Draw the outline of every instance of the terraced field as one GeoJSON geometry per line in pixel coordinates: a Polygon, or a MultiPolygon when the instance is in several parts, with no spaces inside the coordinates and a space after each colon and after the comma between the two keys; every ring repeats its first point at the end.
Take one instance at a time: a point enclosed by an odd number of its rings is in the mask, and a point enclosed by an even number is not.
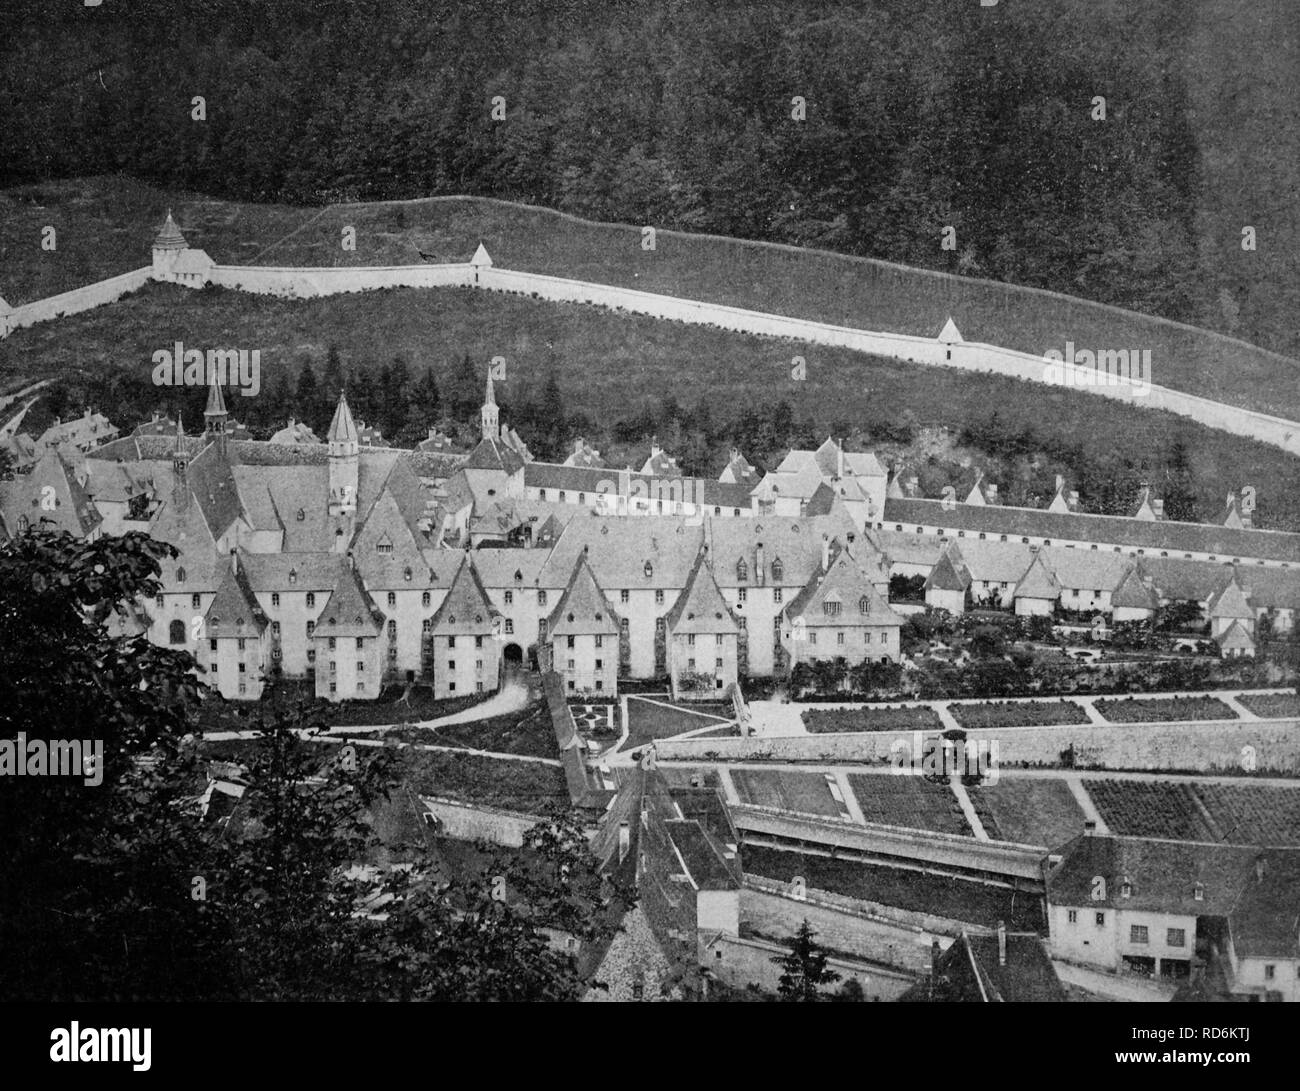
{"type": "Polygon", "coordinates": [[[1192,785],[1187,782],[1153,782],[1099,779],[1088,779],[1085,786],[1103,820],[1112,832],[1119,835],[1142,836],[1183,840],[1214,841],[1218,839],[1198,808],[1192,785]]]}
{"type": "Polygon", "coordinates": [[[966,836],[974,836],[957,800],[948,785],[931,783],[918,776],[855,774],[849,777],[850,785],[867,822],[966,836]]]}
{"type": "Polygon", "coordinates": [[[1202,784],[1195,787],[1196,794],[1205,806],[1220,834],[1220,839],[1233,844],[1300,845],[1300,789],[1249,785],[1202,784]]]}
{"type": "Polygon", "coordinates": [[[742,802],[807,814],[847,818],[849,813],[843,803],[837,799],[823,774],[773,770],[737,769],[729,773],[742,802]]]}
{"type": "Polygon", "coordinates": [[[928,707],[900,708],[811,709],[802,713],[803,722],[810,733],[828,733],[885,731],[942,730],[943,723],[938,714],[928,707]]]}
{"type": "Polygon", "coordinates": [[[989,839],[1056,848],[1082,832],[1085,816],[1065,780],[1005,777],[993,786],[968,787],[967,793],[989,839]]]}
{"type": "Polygon", "coordinates": [[[1087,713],[1077,704],[1064,700],[1051,701],[1001,701],[972,704],[952,703],[948,710],[961,726],[968,729],[1089,723],[1087,713]]]}

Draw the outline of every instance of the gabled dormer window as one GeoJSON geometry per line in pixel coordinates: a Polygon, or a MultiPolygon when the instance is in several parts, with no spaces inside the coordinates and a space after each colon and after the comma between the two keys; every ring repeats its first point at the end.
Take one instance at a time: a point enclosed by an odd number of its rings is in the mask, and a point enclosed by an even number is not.
{"type": "Polygon", "coordinates": [[[184,583],[186,580],[186,572],[183,567],[179,567],[176,571],[176,583],[184,583]]]}
{"type": "Polygon", "coordinates": [[[413,575],[413,570],[409,567],[404,568],[404,580],[408,582],[412,581],[413,575]]]}
{"type": "Polygon", "coordinates": [[[861,614],[865,615],[870,613],[870,597],[864,594],[859,600],[859,610],[861,614]]]}
{"type": "Polygon", "coordinates": [[[1126,880],[1121,883],[1121,897],[1126,898],[1130,898],[1132,895],[1132,883],[1126,880]]]}
{"type": "Polygon", "coordinates": [[[289,582],[291,585],[296,583],[297,575],[296,569],[291,568],[288,575],[289,582]]]}
{"type": "Polygon", "coordinates": [[[743,558],[738,560],[736,569],[737,579],[743,582],[748,580],[748,568],[747,564],[743,558]]]}
{"type": "Polygon", "coordinates": [[[385,533],[377,540],[375,548],[377,553],[384,554],[392,554],[394,550],[393,544],[389,536],[385,533]]]}
{"type": "Polygon", "coordinates": [[[650,561],[646,561],[644,565],[644,574],[647,579],[653,577],[653,567],[650,561]]]}
{"type": "Polygon", "coordinates": [[[823,611],[826,616],[832,617],[839,616],[842,604],[838,601],[824,601],[823,606],[823,611]]]}
{"type": "Polygon", "coordinates": [[[305,521],[305,510],[302,508],[298,508],[296,514],[296,521],[301,522],[305,521]]]}
{"type": "Polygon", "coordinates": [[[1193,896],[1196,901],[1204,901],[1204,884],[1197,882],[1193,888],[1193,896]]]}
{"type": "Polygon", "coordinates": [[[782,582],[784,574],[783,564],[779,558],[772,561],[772,578],[774,582],[782,582]]]}

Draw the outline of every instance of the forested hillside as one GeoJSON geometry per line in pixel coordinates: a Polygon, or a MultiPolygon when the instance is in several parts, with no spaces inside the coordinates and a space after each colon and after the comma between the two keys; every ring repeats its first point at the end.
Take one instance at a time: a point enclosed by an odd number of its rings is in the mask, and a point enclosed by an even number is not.
{"type": "Polygon", "coordinates": [[[146,0],[5,0],[0,26],[0,185],[121,171],[161,185],[245,200],[307,203],[469,193],[518,199],[591,217],[815,246],[1058,290],[1220,330],[1290,354],[1299,353],[1300,231],[1294,207],[1300,104],[1294,90],[1300,52],[1300,9],[1285,0],[1142,0],[1015,0],[984,9],[974,0],[760,0],[742,8],[698,0],[146,0]],[[1242,226],[1256,228],[1258,250],[1241,251],[1242,226]],[[956,228],[956,249],[941,250],[941,231],[956,228]],[[491,118],[492,97],[504,97],[504,121],[491,118]],[[1106,97],[1106,120],[1094,120],[1094,96],[1106,97]],[[193,96],[204,97],[205,120],[193,120],[193,96]],[[794,97],[805,100],[806,119],[792,118],[794,97]]]}

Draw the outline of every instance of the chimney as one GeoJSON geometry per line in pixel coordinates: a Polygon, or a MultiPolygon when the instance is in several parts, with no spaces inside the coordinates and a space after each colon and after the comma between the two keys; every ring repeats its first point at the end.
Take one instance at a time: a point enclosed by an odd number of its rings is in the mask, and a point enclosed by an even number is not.
{"type": "Polygon", "coordinates": [[[582,455],[584,444],[585,442],[583,438],[579,437],[580,438],[575,438],[573,450],[574,455],[582,455]]]}
{"type": "Polygon", "coordinates": [[[908,497],[912,497],[916,495],[918,484],[918,477],[914,474],[908,477],[904,482],[904,490],[908,497]]]}
{"type": "Polygon", "coordinates": [[[1152,510],[1155,518],[1159,520],[1164,518],[1164,508],[1163,499],[1152,499],[1151,504],[1152,510]]]}
{"type": "Polygon", "coordinates": [[[763,545],[760,541],[756,546],[755,561],[756,582],[760,586],[765,584],[765,554],[763,545]]]}
{"type": "Polygon", "coordinates": [[[622,820],[619,824],[619,837],[618,842],[619,862],[622,863],[630,850],[630,823],[622,820]]]}
{"type": "Polygon", "coordinates": [[[1084,836],[1090,837],[1096,835],[1096,822],[1093,820],[1085,820],[1084,825],[1084,836]]]}
{"type": "Polygon", "coordinates": [[[739,460],[740,454],[739,449],[734,446],[730,448],[730,462],[734,463],[739,460]]]}
{"type": "Polygon", "coordinates": [[[1266,860],[1262,854],[1255,859],[1255,871],[1257,883],[1262,883],[1265,877],[1266,871],[1266,860]]]}
{"type": "Polygon", "coordinates": [[[1071,511],[1077,511],[1079,507],[1079,493],[1075,490],[1071,490],[1068,495],[1067,501],[1067,505],[1071,511]]]}
{"type": "Polygon", "coordinates": [[[1006,966],[1006,931],[1004,921],[999,920],[997,928],[998,941],[999,963],[1000,966],[1006,966]]]}
{"type": "Polygon", "coordinates": [[[356,568],[355,557],[353,551],[349,550],[347,552],[347,558],[350,570],[354,572],[356,568]]]}
{"type": "Polygon", "coordinates": [[[661,449],[657,441],[657,435],[652,437],[651,442],[651,454],[650,456],[652,459],[658,457],[661,452],[661,449]]]}
{"type": "Polygon", "coordinates": [[[837,446],[837,476],[843,478],[845,473],[844,464],[844,451],[842,440],[837,446]]]}
{"type": "Polygon", "coordinates": [[[997,504],[998,486],[994,483],[990,483],[986,485],[986,492],[987,502],[990,504],[997,504]]]}
{"type": "Polygon", "coordinates": [[[821,565],[821,569],[823,573],[827,572],[829,567],[830,551],[830,542],[828,534],[823,533],[822,538],[821,565]]]}
{"type": "Polygon", "coordinates": [[[239,567],[237,548],[232,548],[230,553],[231,563],[231,572],[238,575],[239,567]]]}

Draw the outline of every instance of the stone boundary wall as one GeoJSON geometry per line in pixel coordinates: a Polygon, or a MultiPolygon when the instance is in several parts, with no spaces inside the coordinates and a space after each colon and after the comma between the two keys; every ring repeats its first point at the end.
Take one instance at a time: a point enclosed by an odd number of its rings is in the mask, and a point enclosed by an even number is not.
{"type": "MultiPolygon", "coordinates": [[[[700,963],[722,982],[734,988],[743,989],[752,984],[758,985],[764,992],[774,993],[778,990],[782,968],[773,960],[789,953],[788,947],[762,939],[720,935],[701,944],[700,963]]],[[[831,956],[828,960],[829,968],[840,974],[842,979],[822,992],[829,994],[839,989],[850,977],[858,980],[868,1001],[891,1002],[917,982],[918,976],[831,956]]]]}
{"type": "Polygon", "coordinates": [[[780,892],[780,884],[770,884],[775,890],[759,889],[748,876],[740,897],[740,919],[742,928],[749,928],[763,936],[782,940],[794,935],[805,918],[818,934],[818,942],[838,952],[891,966],[910,973],[925,973],[930,967],[932,941],[937,939],[943,949],[960,933],[962,925],[953,921],[943,929],[931,931],[887,920],[865,911],[831,903],[826,892],[809,891],[807,900],[801,901],[780,892]]]}
{"type": "MultiPolygon", "coordinates": [[[[1060,753],[1073,744],[1076,768],[1164,771],[1241,772],[1244,746],[1254,747],[1255,773],[1300,776],[1300,720],[1227,721],[1189,721],[1142,725],[1067,725],[1052,727],[987,728],[966,730],[968,744],[983,740],[998,743],[998,760],[1002,766],[1060,767],[1060,753]]],[[[801,762],[844,762],[889,764],[892,744],[899,741],[910,755],[914,732],[889,731],[770,737],[725,737],[657,740],[657,757],[659,761],[694,760],[801,762]]]]}
{"type": "MultiPolygon", "coordinates": [[[[1044,382],[1046,363],[1042,356],[975,342],[943,343],[936,339],[865,330],[602,284],[465,263],[382,267],[268,267],[215,265],[208,271],[208,282],[236,290],[295,298],[313,298],[335,294],[402,287],[474,287],[562,302],[597,305],[670,320],[805,343],[836,347],[923,364],[992,373],[1039,383],[1044,382]]],[[[1300,423],[1151,384],[1148,392],[1139,397],[1131,386],[1090,385],[1077,388],[1144,407],[1167,410],[1213,428],[1249,437],[1300,456],[1300,423]]],[[[23,306],[0,318],[0,336],[11,329],[97,306],[143,285],[154,274],[146,268],[23,306]]]]}
{"type": "Polygon", "coordinates": [[[474,267],[467,263],[459,264],[380,267],[285,267],[213,266],[209,278],[210,283],[235,290],[293,298],[313,298],[337,294],[396,288],[468,287],[474,284],[474,267]]]}
{"type": "Polygon", "coordinates": [[[13,330],[90,309],[116,300],[125,294],[139,289],[152,278],[152,268],[148,266],[49,297],[15,307],[7,314],[0,314],[0,337],[6,336],[13,330]]]}

